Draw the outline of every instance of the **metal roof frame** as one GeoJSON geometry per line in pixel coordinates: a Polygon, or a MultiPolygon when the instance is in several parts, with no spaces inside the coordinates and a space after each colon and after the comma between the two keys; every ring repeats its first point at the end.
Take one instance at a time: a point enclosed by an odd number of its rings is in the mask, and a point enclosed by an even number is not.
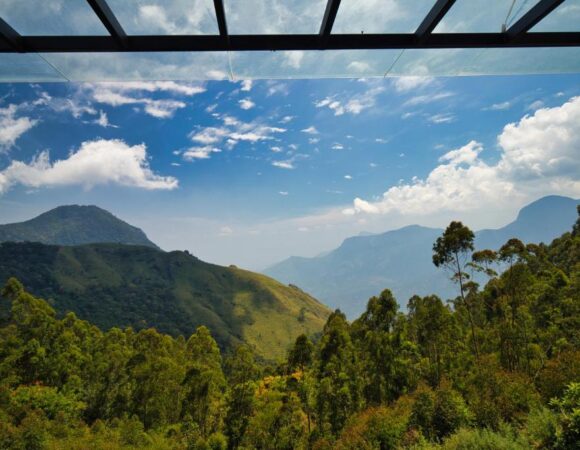
{"type": "Polygon", "coordinates": [[[438,0],[414,33],[398,34],[332,34],[332,28],[340,6],[340,0],[328,0],[319,33],[303,35],[232,35],[228,33],[226,12],[222,0],[214,0],[214,4],[219,35],[127,35],[105,0],[86,0],[108,31],[110,36],[22,36],[0,17],[0,53],[105,52],[174,52],[311,50],[396,49],[481,48],[546,47],[580,47],[580,32],[528,32],[531,28],[566,0],[541,0],[505,32],[495,33],[431,33],[452,7],[456,0],[438,0]]]}

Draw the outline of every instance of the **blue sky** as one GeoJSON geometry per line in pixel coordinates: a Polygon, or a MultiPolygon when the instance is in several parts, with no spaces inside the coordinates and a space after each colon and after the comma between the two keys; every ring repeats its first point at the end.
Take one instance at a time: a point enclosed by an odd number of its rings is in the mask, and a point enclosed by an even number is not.
{"type": "Polygon", "coordinates": [[[21,221],[60,204],[95,204],[142,228],[164,249],[186,249],[208,261],[259,269],[291,255],[313,255],[337,246],[344,238],[363,231],[379,232],[414,223],[439,227],[458,217],[475,229],[501,226],[513,219],[519,207],[541,196],[554,193],[580,197],[580,75],[539,75],[535,76],[295,80],[211,81],[203,83],[160,82],[0,84],[0,222],[21,221]]]}

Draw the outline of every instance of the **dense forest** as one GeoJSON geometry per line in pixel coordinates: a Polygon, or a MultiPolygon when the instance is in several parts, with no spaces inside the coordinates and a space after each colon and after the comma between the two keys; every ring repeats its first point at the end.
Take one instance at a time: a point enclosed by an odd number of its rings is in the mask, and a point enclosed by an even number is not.
{"type": "Polygon", "coordinates": [[[273,365],[258,364],[250,349],[243,345],[222,356],[208,328],[200,327],[190,338],[165,336],[154,329],[111,329],[105,332],[70,313],[60,319],[48,303],[29,294],[17,279],[9,279],[2,292],[5,302],[12,302],[10,323],[0,330],[0,449],[117,449],[121,448],[180,449],[469,449],[580,448],[580,218],[572,230],[549,244],[525,244],[512,238],[497,251],[473,248],[474,233],[459,222],[452,222],[433,245],[433,264],[457,284],[457,298],[447,303],[435,296],[411,298],[404,314],[389,289],[370,299],[365,312],[350,324],[339,310],[330,315],[320,336],[299,335],[285,360],[273,365]],[[480,285],[473,281],[475,272],[488,280],[480,285]]]}

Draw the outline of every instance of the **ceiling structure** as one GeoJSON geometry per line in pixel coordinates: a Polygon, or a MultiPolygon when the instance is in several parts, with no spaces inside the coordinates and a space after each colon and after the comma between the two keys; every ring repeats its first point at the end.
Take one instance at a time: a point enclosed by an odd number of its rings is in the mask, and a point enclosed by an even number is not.
{"type": "Polygon", "coordinates": [[[165,0],[0,0],[0,81],[49,81],[148,80],[350,77],[453,75],[580,72],[580,0],[165,0]]]}

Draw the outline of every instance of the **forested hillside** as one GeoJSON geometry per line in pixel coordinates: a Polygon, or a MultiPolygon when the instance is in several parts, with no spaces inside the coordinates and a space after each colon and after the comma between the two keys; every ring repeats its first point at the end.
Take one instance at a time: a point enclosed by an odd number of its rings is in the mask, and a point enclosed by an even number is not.
{"type": "Polygon", "coordinates": [[[273,367],[258,365],[250,349],[242,346],[222,357],[209,329],[200,326],[189,338],[166,336],[152,329],[102,331],[71,313],[60,319],[46,302],[29,295],[17,280],[11,279],[1,293],[12,306],[10,323],[0,330],[0,447],[10,449],[131,449],[390,449],[577,449],[580,437],[580,218],[572,230],[548,245],[525,244],[512,238],[497,251],[473,248],[474,234],[459,222],[452,222],[433,244],[432,263],[456,283],[457,297],[448,305],[435,296],[412,297],[406,314],[399,312],[397,301],[388,289],[368,301],[366,311],[351,324],[339,310],[330,315],[318,341],[300,335],[288,353],[286,362],[273,367]],[[489,280],[479,287],[471,277],[476,271],[489,280]],[[500,276],[494,272],[499,262],[507,268],[500,276]]]}
{"type": "MultiPolygon", "coordinates": [[[[222,349],[229,349],[240,343],[250,344],[261,358],[274,359],[282,357],[288,345],[301,333],[311,335],[320,332],[331,310],[297,288],[283,285],[265,276],[233,267],[224,267],[206,263],[185,252],[166,252],[143,246],[111,244],[95,244],[79,246],[54,246],[35,243],[0,243],[0,280],[16,277],[35,295],[46,298],[59,314],[71,311],[102,329],[131,326],[136,330],[152,327],[167,334],[190,336],[200,324],[209,327],[222,349]]],[[[8,305],[4,304],[0,311],[6,317],[8,305]]]]}

